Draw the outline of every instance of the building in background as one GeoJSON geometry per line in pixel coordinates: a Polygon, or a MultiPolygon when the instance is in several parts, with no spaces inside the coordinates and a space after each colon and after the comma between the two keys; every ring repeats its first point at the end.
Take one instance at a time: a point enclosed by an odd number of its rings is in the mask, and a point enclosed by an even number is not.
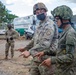
{"type": "Polygon", "coordinates": [[[36,17],[34,15],[30,15],[28,16],[17,18],[16,17],[13,21],[15,31],[16,29],[20,34],[21,36],[25,34],[25,32],[28,32],[26,31],[32,32],[30,28],[31,28],[32,25],[32,29],[35,30],[35,28],[34,28],[38,22],[37,21],[36,17]]]}

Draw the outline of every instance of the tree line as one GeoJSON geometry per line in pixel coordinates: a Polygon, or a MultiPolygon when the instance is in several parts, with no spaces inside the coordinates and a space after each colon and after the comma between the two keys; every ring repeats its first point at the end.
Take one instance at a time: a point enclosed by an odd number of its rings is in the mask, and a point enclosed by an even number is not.
{"type": "Polygon", "coordinates": [[[8,23],[12,22],[14,18],[19,17],[13,14],[10,14],[10,10],[7,9],[4,4],[0,1],[0,23],[8,23]]]}

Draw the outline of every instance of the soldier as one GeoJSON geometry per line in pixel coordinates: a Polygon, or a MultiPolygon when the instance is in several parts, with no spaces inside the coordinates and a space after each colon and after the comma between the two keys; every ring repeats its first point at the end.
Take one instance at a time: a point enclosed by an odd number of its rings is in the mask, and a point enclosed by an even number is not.
{"type": "Polygon", "coordinates": [[[56,64],[56,68],[57,68],[55,71],[55,75],[76,75],[75,72],[75,67],[76,63],[75,65],[76,61],[75,62],[76,59],[75,54],[76,54],[75,50],[76,40],[76,33],[74,29],[72,28],[71,23],[71,19],[73,15],[73,13],[71,9],[67,6],[65,5],[61,5],[63,6],[60,6],[56,8],[52,11],[52,15],[54,16],[55,20],[56,21],[59,28],[63,29],[63,31],[59,39],[58,44],[58,48],[57,52],[55,51],[50,51],[52,50],[48,51],[50,50],[46,51],[37,53],[36,56],[40,58],[44,55],[46,55],[51,54],[49,55],[57,53],[56,54],[56,56],[50,56],[52,57],[45,60],[41,63],[41,65],[49,67],[53,65],[54,64],[56,64]]]}
{"type": "Polygon", "coordinates": [[[28,51],[26,51],[21,54],[22,55],[25,57],[27,57],[31,55],[33,56],[33,59],[31,65],[31,71],[30,69],[31,75],[53,75],[53,68],[51,68],[51,69],[50,71],[47,67],[39,66],[39,65],[42,61],[48,57],[50,56],[42,56],[44,57],[40,60],[39,61],[37,57],[34,57],[36,53],[42,51],[46,50],[50,50],[51,47],[52,51],[54,48],[56,51],[57,46],[57,42],[58,38],[57,39],[58,35],[57,37],[57,31],[58,31],[56,26],[54,22],[50,19],[49,18],[47,15],[47,11],[48,11],[46,7],[43,3],[38,3],[34,5],[33,10],[34,15],[36,15],[36,16],[40,21],[40,22],[36,30],[33,38],[29,44],[29,46],[28,44],[25,48],[19,49],[18,50],[22,52],[22,51],[26,50],[30,50],[28,51]]]}
{"type": "Polygon", "coordinates": [[[6,46],[5,51],[5,59],[8,59],[8,54],[10,46],[11,48],[11,58],[13,58],[14,54],[14,39],[19,37],[19,33],[13,29],[12,28],[12,24],[8,24],[7,27],[8,29],[5,33],[6,43],[5,48],[6,46]]]}

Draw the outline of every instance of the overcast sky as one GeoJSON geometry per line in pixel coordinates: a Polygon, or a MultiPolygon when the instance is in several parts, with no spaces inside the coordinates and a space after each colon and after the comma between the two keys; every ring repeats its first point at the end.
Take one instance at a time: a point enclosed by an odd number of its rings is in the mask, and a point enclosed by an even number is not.
{"type": "Polygon", "coordinates": [[[4,2],[4,6],[5,5],[7,9],[11,11],[10,13],[14,14],[20,17],[29,16],[27,15],[32,15],[33,13],[33,5],[38,2],[43,2],[46,6],[48,9],[48,14],[51,15],[50,12],[52,10],[56,7],[62,5],[66,5],[70,7],[71,8],[72,8],[74,16],[76,13],[76,0],[0,0],[3,4],[4,2]]]}

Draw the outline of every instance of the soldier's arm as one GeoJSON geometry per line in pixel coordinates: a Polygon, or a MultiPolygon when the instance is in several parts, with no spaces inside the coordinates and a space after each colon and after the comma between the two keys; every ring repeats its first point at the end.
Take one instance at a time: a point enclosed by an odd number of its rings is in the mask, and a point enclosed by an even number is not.
{"type": "Polygon", "coordinates": [[[55,56],[56,56],[56,51],[50,50],[46,51],[44,51],[44,55],[55,56]]]}
{"type": "Polygon", "coordinates": [[[43,51],[45,49],[49,49],[50,46],[54,35],[54,27],[49,26],[51,27],[46,27],[46,31],[42,34],[44,34],[38,44],[37,44],[29,50],[31,55],[33,56],[37,53],[34,53],[37,51],[38,53],[38,49],[39,51],[43,51]]]}
{"type": "Polygon", "coordinates": [[[9,38],[7,36],[7,30],[5,33],[5,39],[9,38]]]}
{"type": "Polygon", "coordinates": [[[52,59],[51,57],[52,63],[57,63],[55,62],[63,64],[64,63],[69,63],[73,61],[74,57],[75,49],[75,45],[74,45],[76,41],[76,37],[75,37],[74,33],[69,32],[71,33],[66,35],[68,36],[65,37],[67,37],[66,40],[66,54],[61,55],[56,57],[52,57],[52,59]]]}
{"type": "Polygon", "coordinates": [[[33,47],[34,45],[34,41],[33,38],[25,48],[24,46],[24,50],[28,50],[27,51],[33,47]]]}
{"type": "Polygon", "coordinates": [[[54,38],[52,44],[50,48],[50,50],[44,51],[44,55],[48,55],[55,56],[57,51],[58,45],[58,28],[56,24],[54,24],[55,33],[53,34],[56,35],[52,38],[54,38]]]}
{"type": "Polygon", "coordinates": [[[12,35],[14,39],[21,37],[20,36],[20,34],[15,30],[13,30],[13,35],[12,35]]]}

